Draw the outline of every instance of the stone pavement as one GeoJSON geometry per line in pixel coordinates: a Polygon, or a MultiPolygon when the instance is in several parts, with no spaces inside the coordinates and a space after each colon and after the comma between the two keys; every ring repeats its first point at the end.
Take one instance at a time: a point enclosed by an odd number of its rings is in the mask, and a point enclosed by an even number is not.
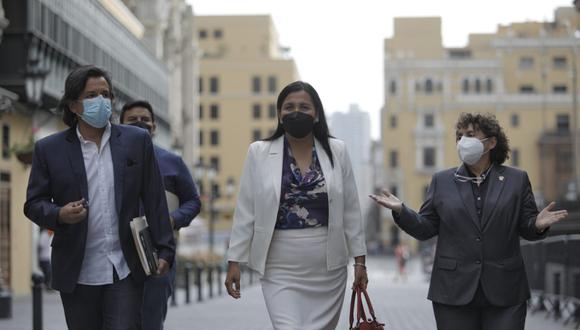
{"type": "MultiPolygon", "coordinates": [[[[369,292],[379,320],[387,323],[387,329],[408,330],[435,330],[435,323],[430,302],[426,298],[428,284],[420,269],[419,260],[414,260],[409,263],[409,275],[406,281],[393,281],[395,263],[392,258],[372,258],[368,259],[369,275],[369,292]]],[[[197,293],[192,289],[192,303],[188,305],[184,304],[184,290],[178,291],[177,299],[179,306],[169,308],[165,329],[192,329],[253,330],[272,329],[263,300],[259,284],[242,286],[242,298],[236,301],[224,295],[199,303],[195,300],[197,293]]],[[[8,320],[0,320],[0,330],[32,330],[31,296],[13,298],[13,318],[8,320]]],[[[44,330],[56,330],[67,329],[58,293],[45,293],[43,297],[44,303],[44,330]]],[[[560,323],[546,318],[541,312],[533,315],[528,314],[526,330],[564,330],[575,329],[570,325],[566,327],[560,323]]],[[[347,292],[338,329],[348,329],[348,307],[350,296],[347,292]]]]}

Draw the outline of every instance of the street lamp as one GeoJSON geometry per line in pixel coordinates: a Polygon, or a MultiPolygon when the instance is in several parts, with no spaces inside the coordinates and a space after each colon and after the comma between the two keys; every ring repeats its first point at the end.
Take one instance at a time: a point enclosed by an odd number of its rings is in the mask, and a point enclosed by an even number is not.
{"type": "Polygon", "coordinates": [[[42,98],[44,87],[45,78],[49,72],[49,70],[40,67],[38,59],[28,61],[27,69],[25,75],[25,90],[27,102],[39,108],[42,103],[42,98]]]}
{"type": "Polygon", "coordinates": [[[214,191],[216,172],[217,172],[214,166],[210,165],[208,166],[206,165],[201,161],[195,165],[195,176],[201,189],[200,188],[200,193],[205,196],[206,196],[209,203],[208,236],[209,234],[209,252],[211,256],[213,254],[214,240],[214,226],[216,214],[214,205],[215,199],[219,197],[216,195],[216,191],[214,191]],[[208,187],[204,187],[204,179],[207,179],[208,187]]]}

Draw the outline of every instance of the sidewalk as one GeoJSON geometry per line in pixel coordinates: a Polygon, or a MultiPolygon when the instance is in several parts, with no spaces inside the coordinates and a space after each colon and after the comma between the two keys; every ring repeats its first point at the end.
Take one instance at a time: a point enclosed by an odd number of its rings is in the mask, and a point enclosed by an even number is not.
{"type": "MultiPolygon", "coordinates": [[[[410,330],[436,330],[431,304],[426,298],[428,284],[421,272],[418,260],[412,260],[409,264],[409,278],[404,282],[394,282],[394,258],[370,258],[367,262],[369,269],[369,292],[379,320],[387,323],[387,329],[410,330]]],[[[252,287],[242,287],[242,298],[236,301],[225,295],[198,303],[192,290],[192,304],[184,305],[184,290],[178,291],[177,300],[178,306],[169,308],[165,329],[169,330],[210,328],[228,330],[261,330],[272,329],[263,300],[258,281],[252,287]]],[[[32,330],[32,302],[30,296],[13,298],[13,319],[0,320],[0,330],[32,330]]],[[[43,297],[44,330],[57,330],[66,329],[62,307],[58,293],[45,293],[43,297]]],[[[538,313],[534,315],[527,314],[526,330],[564,330],[575,329],[570,325],[566,327],[560,322],[556,322],[551,319],[545,319],[544,314],[538,313]]],[[[348,307],[350,297],[347,291],[338,329],[348,328],[348,307]]]]}

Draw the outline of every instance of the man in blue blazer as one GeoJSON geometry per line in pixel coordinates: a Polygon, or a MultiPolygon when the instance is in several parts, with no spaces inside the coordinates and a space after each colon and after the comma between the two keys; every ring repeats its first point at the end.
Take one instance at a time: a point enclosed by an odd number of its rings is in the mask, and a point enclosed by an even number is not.
{"type": "MultiPolygon", "coordinates": [[[[170,208],[170,218],[173,229],[177,232],[180,228],[187,227],[200,211],[201,205],[198,193],[190,173],[182,158],[173,153],[155,145],[155,154],[163,179],[168,199],[176,199],[174,203],[168,203],[170,208]]],[[[143,307],[142,330],[162,330],[167,311],[167,302],[173,291],[173,283],[175,283],[175,264],[165,276],[153,277],[147,280],[145,284],[143,307]]],[[[124,105],[120,116],[121,124],[133,125],[147,130],[151,136],[155,133],[156,126],[153,108],[148,101],[138,100],[124,105]]]]}
{"type": "Polygon", "coordinates": [[[149,134],[138,128],[114,125],[109,122],[113,97],[113,88],[111,80],[106,72],[96,66],[83,66],[72,71],[66,79],[64,94],[59,105],[63,112],[63,121],[71,128],[42,139],[36,143],[24,210],[27,217],[40,226],[54,231],[52,246],[52,287],[60,291],[68,329],[139,329],[145,275],[133,241],[129,222],[139,214],[141,201],[149,224],[152,240],[158,252],[159,260],[158,275],[165,274],[173,262],[175,249],[162,180],[149,134]]]}

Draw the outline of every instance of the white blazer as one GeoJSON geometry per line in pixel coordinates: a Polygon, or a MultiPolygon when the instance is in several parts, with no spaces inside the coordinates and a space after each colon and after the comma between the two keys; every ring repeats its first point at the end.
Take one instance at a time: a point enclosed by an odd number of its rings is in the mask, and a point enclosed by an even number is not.
{"type": "MultiPolygon", "coordinates": [[[[240,181],[239,191],[228,252],[228,261],[247,263],[249,267],[263,275],[269,247],[277,219],[280,198],[284,148],[284,136],[272,141],[258,141],[251,144],[248,151],[240,181]]],[[[346,265],[349,257],[366,255],[366,247],[361,213],[356,186],[349,157],[344,142],[331,138],[329,141],[333,156],[334,169],[331,164],[330,160],[321,143],[315,139],[315,146],[327,188],[329,213],[327,247],[327,269],[332,270],[346,265]]]]}

